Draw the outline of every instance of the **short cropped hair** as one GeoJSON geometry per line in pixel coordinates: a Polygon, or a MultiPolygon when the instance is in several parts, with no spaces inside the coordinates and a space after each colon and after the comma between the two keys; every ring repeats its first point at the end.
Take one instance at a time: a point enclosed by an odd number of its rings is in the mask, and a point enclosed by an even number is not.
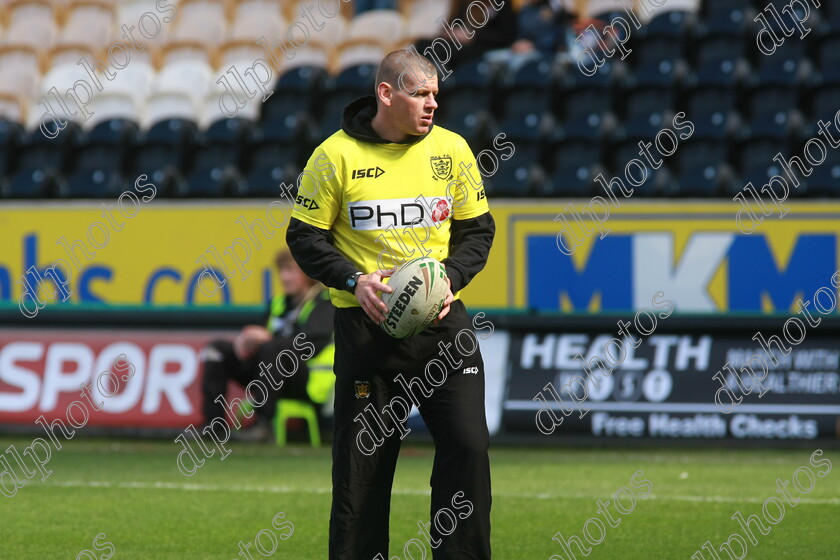
{"type": "Polygon", "coordinates": [[[399,82],[399,78],[402,73],[406,72],[410,75],[417,75],[419,78],[420,72],[428,78],[432,78],[437,76],[437,71],[434,64],[415,50],[401,49],[387,54],[381,62],[378,68],[375,79],[375,92],[381,82],[385,82],[396,88],[403,88],[399,82]]]}

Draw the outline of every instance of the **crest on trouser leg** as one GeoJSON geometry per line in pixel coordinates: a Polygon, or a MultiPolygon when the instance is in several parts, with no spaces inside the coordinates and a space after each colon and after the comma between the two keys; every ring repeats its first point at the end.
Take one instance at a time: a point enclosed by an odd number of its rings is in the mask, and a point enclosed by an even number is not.
{"type": "Polygon", "coordinates": [[[362,381],[357,380],[355,383],[355,394],[356,398],[369,398],[370,394],[370,382],[366,380],[362,381]]]}

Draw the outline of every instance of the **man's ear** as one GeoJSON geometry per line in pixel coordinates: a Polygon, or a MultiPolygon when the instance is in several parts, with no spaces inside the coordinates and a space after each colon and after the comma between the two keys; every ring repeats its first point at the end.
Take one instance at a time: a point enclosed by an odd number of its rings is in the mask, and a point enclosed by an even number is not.
{"type": "Polygon", "coordinates": [[[387,106],[390,106],[391,102],[391,98],[393,94],[393,90],[391,86],[386,82],[380,82],[377,87],[377,96],[378,100],[387,106]]]}

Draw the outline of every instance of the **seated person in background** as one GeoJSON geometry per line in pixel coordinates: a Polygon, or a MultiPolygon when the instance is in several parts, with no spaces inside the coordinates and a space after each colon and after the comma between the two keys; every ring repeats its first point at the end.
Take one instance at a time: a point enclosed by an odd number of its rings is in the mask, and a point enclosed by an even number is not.
{"type": "Polygon", "coordinates": [[[550,59],[558,52],[566,49],[566,41],[567,23],[575,17],[564,8],[562,0],[532,0],[523,4],[518,16],[518,39],[510,46],[514,54],[538,53],[550,59]]]}
{"type": "MultiPolygon", "coordinates": [[[[504,2],[499,9],[494,6],[494,0],[453,0],[450,5],[450,10],[445,20],[445,24],[437,32],[437,36],[448,44],[451,52],[451,60],[445,65],[449,69],[454,69],[464,63],[482,59],[486,53],[499,49],[508,49],[517,37],[516,25],[517,21],[511,2],[504,2]],[[474,26],[471,21],[481,25],[474,26]],[[454,23],[457,18],[461,23],[454,23]],[[483,21],[486,13],[487,20],[483,21]]],[[[432,39],[420,39],[415,44],[415,48],[421,53],[432,44],[432,39]]]]}
{"type": "MultiPolygon", "coordinates": [[[[310,367],[326,360],[331,361],[333,334],[333,308],[327,290],[320,284],[303,273],[287,249],[277,253],[275,264],[284,295],[274,295],[270,303],[265,326],[246,325],[233,341],[216,340],[208,344],[202,352],[204,364],[203,391],[203,412],[206,426],[215,418],[225,416],[225,408],[215,399],[226,393],[227,383],[232,379],[244,387],[253,380],[259,380],[270,392],[268,400],[261,406],[255,408],[256,421],[249,429],[234,433],[234,438],[243,441],[268,441],[272,439],[271,419],[274,415],[278,397],[311,401],[307,387],[310,379],[310,367]],[[315,346],[314,354],[306,363],[298,359],[298,370],[292,375],[286,378],[277,371],[276,358],[284,350],[289,350],[297,357],[306,352],[299,349],[303,343],[311,343],[315,346]],[[274,391],[265,376],[260,374],[260,362],[265,363],[274,379],[284,381],[278,391],[274,391]],[[293,341],[300,334],[306,335],[294,348],[293,341]]],[[[290,361],[284,359],[287,368],[290,361]]]]}

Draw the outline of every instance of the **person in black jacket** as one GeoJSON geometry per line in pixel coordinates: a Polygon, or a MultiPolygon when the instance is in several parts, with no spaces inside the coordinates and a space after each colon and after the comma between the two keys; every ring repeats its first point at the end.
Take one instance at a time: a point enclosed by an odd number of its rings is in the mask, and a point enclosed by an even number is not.
{"type": "Polygon", "coordinates": [[[269,397],[263,405],[254,407],[256,418],[254,425],[249,429],[233,433],[235,438],[241,441],[268,441],[272,439],[271,420],[274,414],[278,397],[310,401],[307,389],[309,371],[305,361],[299,359],[297,371],[288,377],[275,374],[275,378],[283,382],[278,390],[273,390],[270,382],[260,375],[260,362],[273,367],[282,351],[289,350],[299,356],[302,339],[295,345],[295,338],[303,333],[306,342],[314,345],[312,360],[332,343],[334,310],[324,286],[304,274],[287,249],[276,255],[275,264],[284,293],[274,296],[269,303],[263,325],[246,325],[233,340],[214,340],[203,349],[204,375],[202,382],[203,410],[206,426],[214,419],[226,415],[220,396],[226,393],[228,381],[232,380],[244,387],[256,379],[269,390],[269,397]]]}
{"type": "Polygon", "coordinates": [[[358,98],[345,108],[341,129],[316,148],[303,173],[285,240],[305,273],[327,285],[335,307],[335,429],[333,445],[333,497],[330,524],[329,559],[389,558],[389,520],[391,485],[409,408],[416,405],[435,442],[430,522],[420,523],[420,542],[434,558],[490,559],[490,502],[489,438],[484,409],[484,366],[473,328],[459,293],[485,265],[496,230],[473,153],[462,137],[433,124],[439,81],[433,64],[408,50],[391,52],[383,59],[375,78],[375,95],[358,98]],[[398,264],[422,255],[433,257],[443,264],[450,289],[438,319],[424,331],[405,339],[390,338],[379,326],[388,310],[378,293],[392,291],[383,281],[398,264]]]}

